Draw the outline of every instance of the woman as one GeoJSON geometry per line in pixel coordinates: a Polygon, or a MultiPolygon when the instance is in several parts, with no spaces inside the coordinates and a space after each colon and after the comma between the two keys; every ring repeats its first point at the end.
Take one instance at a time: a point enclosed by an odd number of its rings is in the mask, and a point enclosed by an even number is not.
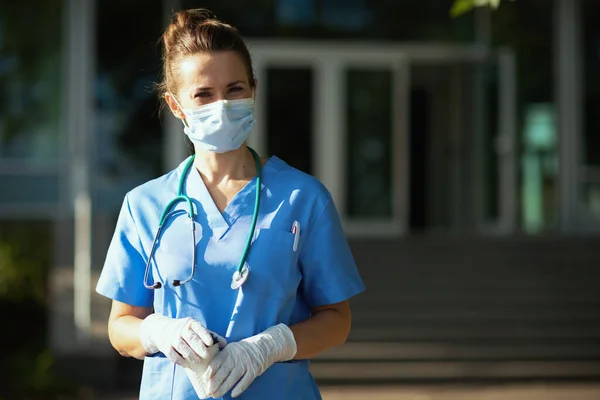
{"type": "Polygon", "coordinates": [[[236,29],[219,21],[203,10],[189,10],[176,13],[164,34],[164,72],[160,90],[172,113],[183,121],[184,131],[194,145],[195,154],[170,173],[137,187],[126,195],[96,291],[113,300],[109,321],[109,341],[121,355],[145,360],[139,399],[243,398],[248,399],[321,399],[319,391],[309,371],[309,359],[330,348],[345,342],[349,333],[351,316],[348,299],[364,290],[329,191],[314,178],[291,167],[277,157],[261,158],[245,143],[254,123],[254,100],[257,82],[253,75],[251,57],[236,29]]]}

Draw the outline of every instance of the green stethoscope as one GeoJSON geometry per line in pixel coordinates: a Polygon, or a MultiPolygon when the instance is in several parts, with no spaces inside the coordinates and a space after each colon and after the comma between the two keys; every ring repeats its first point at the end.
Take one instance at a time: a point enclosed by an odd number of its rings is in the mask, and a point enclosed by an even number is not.
{"type": "MultiPolygon", "coordinates": [[[[160,289],[163,285],[159,282],[148,285],[148,277],[150,269],[150,265],[156,249],[156,245],[160,236],[165,222],[172,208],[180,202],[186,202],[188,206],[188,210],[187,214],[191,223],[192,239],[193,251],[191,273],[185,280],[173,280],[172,284],[176,287],[191,281],[195,273],[196,255],[196,246],[194,216],[193,205],[191,199],[183,193],[183,186],[195,159],[195,154],[185,164],[179,180],[177,196],[169,202],[163,211],[160,218],[158,227],[147,262],[144,277],[144,286],[148,289],[160,289]]],[[[232,277],[231,286],[234,290],[238,288],[248,279],[249,273],[249,269],[245,264],[246,259],[249,251],[254,233],[257,220],[260,202],[261,180],[261,162],[259,156],[252,148],[248,147],[256,163],[257,178],[256,185],[254,210],[250,230],[243,253],[238,266],[232,277]]]]}

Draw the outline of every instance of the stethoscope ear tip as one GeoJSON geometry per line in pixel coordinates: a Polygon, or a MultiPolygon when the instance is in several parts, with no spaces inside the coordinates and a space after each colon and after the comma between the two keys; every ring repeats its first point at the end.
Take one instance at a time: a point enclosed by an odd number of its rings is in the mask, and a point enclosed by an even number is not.
{"type": "Polygon", "coordinates": [[[180,280],[173,280],[173,286],[177,287],[180,286],[181,282],[180,280]]]}
{"type": "Polygon", "coordinates": [[[157,283],[154,283],[152,287],[155,289],[160,289],[162,286],[163,285],[159,282],[155,282],[157,283]]]}

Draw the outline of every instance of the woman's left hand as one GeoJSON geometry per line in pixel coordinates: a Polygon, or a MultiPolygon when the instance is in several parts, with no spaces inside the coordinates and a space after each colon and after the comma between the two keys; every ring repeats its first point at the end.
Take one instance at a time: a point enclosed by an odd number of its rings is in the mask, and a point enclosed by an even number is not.
{"type": "Polygon", "coordinates": [[[297,350],[295,339],[291,330],[283,323],[270,328],[259,334],[237,342],[229,343],[224,349],[220,351],[210,363],[203,377],[204,381],[208,383],[208,392],[212,394],[213,398],[220,398],[232,389],[231,396],[236,397],[245,391],[252,382],[274,363],[293,359],[297,350]]]}

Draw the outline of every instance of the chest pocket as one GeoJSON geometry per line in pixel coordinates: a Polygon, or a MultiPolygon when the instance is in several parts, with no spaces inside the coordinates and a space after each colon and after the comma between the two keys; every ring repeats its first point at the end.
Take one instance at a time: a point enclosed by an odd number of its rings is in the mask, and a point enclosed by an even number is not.
{"type": "Polygon", "coordinates": [[[280,298],[289,298],[295,296],[301,279],[301,275],[298,263],[299,252],[293,249],[295,235],[288,231],[270,228],[268,229],[259,229],[248,254],[247,261],[250,271],[250,276],[247,283],[249,290],[263,296],[266,294],[280,298]]]}

